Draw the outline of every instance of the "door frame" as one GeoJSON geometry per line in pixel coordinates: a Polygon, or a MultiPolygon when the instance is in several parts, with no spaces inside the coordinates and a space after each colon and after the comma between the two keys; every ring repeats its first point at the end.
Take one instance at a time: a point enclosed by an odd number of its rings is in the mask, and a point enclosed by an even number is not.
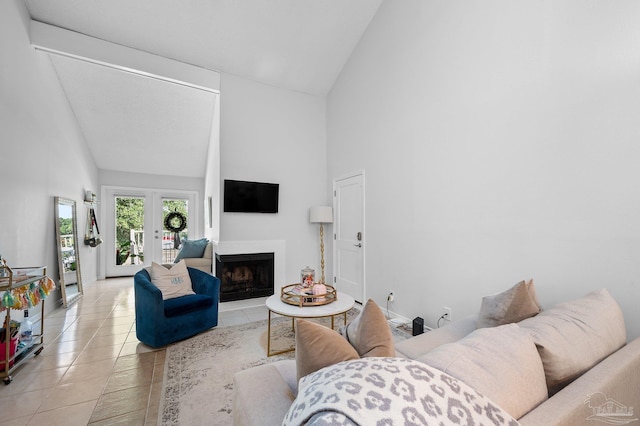
{"type": "MultiPolygon", "coordinates": [[[[185,198],[193,203],[193,208],[189,208],[188,219],[189,227],[188,238],[192,239],[203,233],[202,215],[198,191],[190,190],[161,189],[155,188],[130,187],[105,185],[101,187],[101,205],[100,209],[103,225],[103,231],[102,238],[106,243],[99,246],[98,261],[98,279],[104,279],[107,277],[106,270],[109,259],[106,240],[108,234],[114,231],[113,226],[113,218],[107,211],[107,207],[110,203],[109,197],[122,196],[141,197],[147,199],[152,205],[152,214],[162,210],[162,199],[167,198],[185,198]]],[[[149,234],[144,237],[154,240],[153,224],[159,224],[162,229],[163,224],[160,218],[157,222],[155,217],[145,217],[145,229],[150,229],[149,234]]],[[[145,257],[145,261],[143,265],[137,265],[136,272],[143,267],[149,265],[152,261],[145,257]]],[[[155,246],[152,250],[156,253],[155,246]]]]}
{"type": "MultiPolygon", "coordinates": [[[[336,213],[336,199],[337,193],[336,186],[337,182],[343,180],[359,176],[361,177],[362,187],[361,199],[362,215],[361,219],[362,223],[362,270],[362,300],[360,302],[364,304],[367,299],[366,259],[366,251],[367,247],[366,240],[367,236],[366,227],[366,193],[365,189],[366,185],[365,174],[365,170],[359,170],[333,178],[332,189],[333,199],[333,209],[336,213]]],[[[335,222],[333,225],[332,252],[332,273],[333,277],[332,281],[334,285],[336,281],[337,252],[336,248],[337,244],[336,240],[337,236],[336,230],[339,225],[339,216],[335,214],[335,222]]]]}

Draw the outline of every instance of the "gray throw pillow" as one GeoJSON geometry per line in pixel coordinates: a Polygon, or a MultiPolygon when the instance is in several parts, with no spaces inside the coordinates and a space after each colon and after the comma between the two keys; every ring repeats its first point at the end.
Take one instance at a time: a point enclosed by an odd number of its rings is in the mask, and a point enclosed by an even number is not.
{"type": "Polygon", "coordinates": [[[516,323],[527,318],[537,315],[541,310],[540,306],[537,300],[533,280],[527,282],[522,281],[517,284],[508,290],[498,294],[484,297],[481,306],[478,318],[477,328],[492,327],[512,323],[516,323]]]}

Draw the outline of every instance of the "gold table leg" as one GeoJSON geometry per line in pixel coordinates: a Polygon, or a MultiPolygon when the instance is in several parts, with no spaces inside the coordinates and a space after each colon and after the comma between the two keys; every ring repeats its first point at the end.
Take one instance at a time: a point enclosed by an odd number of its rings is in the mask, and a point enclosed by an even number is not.
{"type": "MultiPolygon", "coordinates": [[[[268,326],[267,349],[267,355],[268,357],[277,355],[289,352],[295,351],[295,345],[291,348],[274,352],[271,352],[271,310],[268,310],[268,326]]],[[[347,324],[347,311],[341,314],[343,315],[343,320],[345,327],[347,324]]],[[[335,315],[328,315],[331,319],[331,329],[334,330],[334,319],[335,315]]],[[[296,317],[291,317],[292,321],[292,330],[295,335],[295,321],[296,317]]],[[[324,318],[322,317],[312,317],[315,318],[324,318]]],[[[306,318],[304,317],[298,317],[299,318],[306,318]]]]}
{"type": "MultiPolygon", "coordinates": [[[[295,346],[291,348],[274,352],[271,352],[271,310],[268,310],[268,322],[267,353],[268,357],[294,351],[295,350],[295,346]]],[[[291,317],[292,321],[292,330],[295,334],[295,317],[291,317]]]]}
{"type": "Polygon", "coordinates": [[[270,350],[271,330],[271,311],[269,308],[268,313],[268,332],[267,351],[267,356],[270,356],[270,350]]]}

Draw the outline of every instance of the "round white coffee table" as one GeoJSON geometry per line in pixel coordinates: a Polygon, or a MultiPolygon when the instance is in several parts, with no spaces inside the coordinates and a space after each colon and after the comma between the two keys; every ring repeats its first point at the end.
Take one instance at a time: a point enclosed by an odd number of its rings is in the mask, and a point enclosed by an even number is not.
{"type": "Polygon", "coordinates": [[[295,347],[288,349],[271,353],[271,317],[272,312],[279,315],[292,318],[292,327],[295,333],[295,318],[318,318],[331,317],[331,327],[333,330],[334,324],[334,317],[341,314],[344,315],[344,324],[346,325],[347,318],[346,313],[354,306],[355,301],[352,297],[345,293],[337,292],[337,300],[331,303],[325,305],[313,306],[300,306],[284,303],[281,299],[279,294],[275,294],[269,297],[265,302],[268,309],[268,328],[267,351],[267,356],[272,356],[295,350],[295,347]]]}

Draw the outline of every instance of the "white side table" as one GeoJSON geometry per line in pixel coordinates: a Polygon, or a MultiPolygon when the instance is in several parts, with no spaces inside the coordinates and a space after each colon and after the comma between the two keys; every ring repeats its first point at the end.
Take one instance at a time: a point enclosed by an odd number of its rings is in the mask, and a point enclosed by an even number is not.
{"type": "Polygon", "coordinates": [[[300,307],[282,302],[279,294],[275,294],[269,297],[265,302],[268,309],[268,327],[267,350],[267,356],[277,355],[295,350],[295,347],[277,352],[271,353],[271,312],[281,315],[292,318],[292,327],[295,333],[295,318],[318,318],[331,317],[331,327],[333,330],[334,324],[334,316],[343,314],[345,326],[347,318],[346,313],[355,305],[355,300],[347,294],[338,292],[336,301],[325,305],[300,307]]]}

